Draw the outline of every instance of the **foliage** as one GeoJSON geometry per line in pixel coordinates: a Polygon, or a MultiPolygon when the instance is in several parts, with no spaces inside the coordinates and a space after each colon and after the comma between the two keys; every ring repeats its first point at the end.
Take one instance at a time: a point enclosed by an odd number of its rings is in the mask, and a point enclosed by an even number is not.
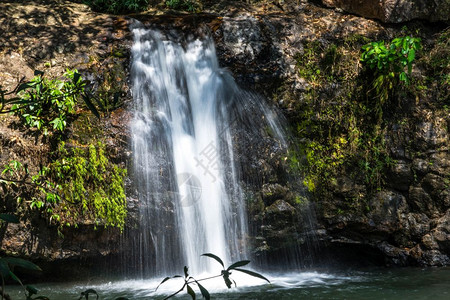
{"type": "Polygon", "coordinates": [[[113,226],[123,229],[126,216],[126,199],[123,180],[126,175],[126,170],[109,161],[104,152],[104,145],[100,142],[96,145],[91,144],[87,149],[79,148],[67,149],[62,141],[57,151],[53,154],[56,158],[46,166],[42,166],[37,174],[30,175],[27,166],[17,161],[12,161],[4,168],[0,182],[5,187],[14,187],[17,191],[16,196],[19,201],[24,201],[29,204],[30,208],[37,210],[47,217],[49,221],[57,224],[69,226],[78,224],[81,216],[85,218],[95,220],[96,225],[113,226]],[[23,190],[25,186],[32,187],[27,191],[23,190]]]}
{"type": "Polygon", "coordinates": [[[89,299],[89,295],[92,294],[96,296],[96,299],[100,298],[99,297],[98,293],[94,290],[92,289],[88,289],[88,290],[81,292],[80,296],[78,300],[80,300],[84,298],[87,300],[89,299]]]}
{"type": "Polygon", "coordinates": [[[66,128],[69,115],[75,113],[75,107],[80,96],[84,89],[84,82],[77,70],[67,70],[64,76],[67,79],[63,81],[57,79],[49,80],[43,76],[43,72],[35,71],[35,77],[29,82],[24,83],[19,86],[16,91],[18,98],[14,101],[8,103],[12,105],[10,112],[20,117],[26,126],[32,128],[36,128],[41,131],[46,135],[51,130],[63,132],[66,128]]]}
{"type": "Polygon", "coordinates": [[[368,68],[374,72],[374,76],[373,87],[381,105],[385,103],[388,98],[390,93],[395,90],[398,84],[408,85],[410,82],[410,77],[413,63],[416,57],[416,52],[422,48],[421,43],[421,39],[408,36],[398,38],[394,38],[387,46],[384,41],[372,42],[362,47],[364,51],[361,55],[361,60],[368,68]]]}
{"type": "Polygon", "coordinates": [[[290,162],[293,170],[299,167],[304,179],[304,185],[308,190],[317,194],[320,199],[332,189],[341,173],[352,174],[354,180],[364,183],[368,190],[377,189],[383,184],[383,175],[385,170],[392,161],[383,139],[383,125],[379,119],[374,117],[376,106],[373,101],[364,101],[365,91],[367,84],[366,79],[361,74],[359,66],[359,53],[362,45],[367,43],[367,38],[355,35],[346,38],[334,44],[323,44],[318,41],[312,41],[304,44],[303,54],[297,56],[297,66],[299,74],[305,81],[305,89],[301,95],[301,101],[296,101],[296,114],[293,118],[298,143],[290,151],[290,162]]]}
{"type": "Polygon", "coordinates": [[[165,3],[168,8],[178,10],[182,10],[190,12],[199,12],[201,9],[201,4],[199,1],[195,0],[166,0],[165,3]]]}
{"type": "Polygon", "coordinates": [[[194,291],[191,286],[194,284],[198,286],[203,297],[208,300],[210,299],[210,294],[208,290],[202,285],[198,282],[202,281],[215,278],[222,277],[227,287],[231,289],[232,283],[236,286],[236,282],[230,278],[233,270],[241,272],[251,276],[259,278],[266,281],[270,283],[268,279],[262,275],[256,272],[240,268],[250,263],[250,261],[248,260],[239,261],[232,264],[226,269],[222,260],[217,256],[211,253],[205,253],[201,255],[214,259],[223,267],[221,274],[214,276],[197,280],[193,277],[189,275],[188,271],[188,267],[184,266],[184,276],[178,275],[173,276],[164,278],[161,282],[156,289],[158,289],[160,285],[173,278],[183,278],[184,282],[183,286],[176,292],[164,298],[164,300],[171,298],[175,296],[181,292],[186,288],[186,292],[190,295],[193,300],[195,300],[196,296],[194,291]]]}
{"type": "Polygon", "coordinates": [[[115,14],[135,12],[144,11],[148,8],[148,0],[85,0],[84,3],[90,6],[93,10],[101,12],[105,12],[115,14]]]}
{"type": "Polygon", "coordinates": [[[450,96],[450,28],[448,28],[442,32],[438,38],[433,48],[430,52],[428,56],[425,57],[425,62],[429,68],[428,80],[433,87],[432,89],[436,94],[436,99],[445,105],[449,106],[450,96]]]}
{"type": "MultiPolygon", "coordinates": [[[[65,225],[77,225],[79,215],[95,220],[97,224],[101,223],[106,226],[115,226],[122,229],[125,223],[126,211],[126,199],[123,180],[126,175],[126,170],[119,167],[108,160],[104,152],[104,145],[100,142],[96,145],[90,144],[87,150],[80,148],[67,149],[63,143],[60,144],[57,155],[58,159],[54,160],[48,167],[47,171],[48,176],[58,187],[63,201],[58,209],[65,225]]],[[[47,204],[52,204],[53,197],[47,200],[47,204]]]]}
{"type": "MultiPolygon", "coordinates": [[[[22,281],[15,275],[14,270],[15,267],[19,267],[26,270],[37,271],[42,271],[40,267],[29,261],[20,258],[10,257],[0,257],[0,276],[2,281],[1,284],[1,295],[2,299],[7,298],[5,292],[5,279],[11,279],[18,283],[23,287],[22,281]]],[[[32,286],[25,286],[26,295],[26,299],[29,300],[36,299],[40,299],[44,300],[48,298],[43,296],[39,296],[34,298],[32,296],[38,292],[37,289],[32,286]]],[[[15,223],[19,223],[19,220],[16,216],[8,214],[0,214],[0,219],[5,222],[15,223]]]]}

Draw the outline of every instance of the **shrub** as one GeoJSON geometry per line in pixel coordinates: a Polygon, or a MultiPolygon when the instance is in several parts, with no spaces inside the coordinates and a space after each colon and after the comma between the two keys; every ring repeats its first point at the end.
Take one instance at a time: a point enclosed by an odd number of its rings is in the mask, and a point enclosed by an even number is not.
{"type": "Polygon", "coordinates": [[[67,80],[62,81],[57,79],[51,80],[45,78],[43,72],[35,71],[35,77],[29,82],[21,84],[17,89],[18,99],[12,106],[10,111],[15,115],[20,117],[24,124],[30,128],[36,128],[47,135],[50,129],[61,132],[65,131],[68,116],[74,113],[76,104],[84,89],[85,84],[77,70],[67,70],[64,76],[67,80]]]}
{"type": "Polygon", "coordinates": [[[407,36],[406,37],[396,38],[391,41],[387,46],[384,41],[372,42],[362,47],[364,51],[361,56],[361,60],[369,69],[374,71],[374,76],[373,87],[381,105],[388,99],[389,95],[399,83],[407,86],[410,82],[410,76],[412,69],[412,65],[416,57],[416,52],[421,49],[421,39],[407,36]]]}
{"type": "Polygon", "coordinates": [[[85,0],[85,4],[89,5],[93,10],[100,12],[105,12],[115,14],[135,12],[143,11],[148,8],[148,0],[85,0]]]}

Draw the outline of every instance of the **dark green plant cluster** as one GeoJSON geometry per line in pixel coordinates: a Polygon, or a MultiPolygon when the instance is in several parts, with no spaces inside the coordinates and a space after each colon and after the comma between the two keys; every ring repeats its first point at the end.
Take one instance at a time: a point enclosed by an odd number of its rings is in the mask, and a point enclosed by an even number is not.
{"type": "Polygon", "coordinates": [[[201,3],[197,0],[166,0],[165,3],[168,8],[176,10],[181,10],[189,12],[199,12],[201,9],[201,3]]]}
{"type": "Polygon", "coordinates": [[[31,81],[20,84],[15,92],[18,96],[7,101],[11,105],[9,112],[21,118],[24,125],[30,128],[36,128],[45,135],[52,131],[63,132],[66,128],[68,119],[71,114],[75,113],[75,107],[84,90],[85,84],[77,70],[67,70],[64,76],[67,79],[63,81],[55,79],[51,80],[45,78],[43,72],[35,71],[35,76],[31,81]]]}
{"type": "Polygon", "coordinates": [[[100,12],[105,12],[114,14],[118,14],[136,12],[144,11],[148,8],[148,4],[149,4],[148,0],[85,0],[84,3],[90,6],[94,10],[100,12]]]}

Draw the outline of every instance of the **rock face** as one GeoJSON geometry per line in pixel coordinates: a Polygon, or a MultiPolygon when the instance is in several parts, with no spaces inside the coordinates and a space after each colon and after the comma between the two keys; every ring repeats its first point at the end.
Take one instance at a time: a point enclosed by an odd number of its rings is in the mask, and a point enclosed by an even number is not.
{"type": "Polygon", "coordinates": [[[450,0],[438,0],[434,1],[422,0],[322,0],[323,4],[329,7],[334,7],[339,8],[347,12],[354,13],[367,18],[374,18],[386,23],[399,23],[409,21],[415,19],[419,19],[428,20],[433,22],[440,21],[449,21],[450,17],[450,0]]]}

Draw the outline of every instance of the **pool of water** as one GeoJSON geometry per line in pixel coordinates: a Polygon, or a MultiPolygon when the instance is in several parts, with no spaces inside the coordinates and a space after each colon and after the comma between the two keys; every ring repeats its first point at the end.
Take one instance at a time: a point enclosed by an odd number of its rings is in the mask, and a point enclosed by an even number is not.
{"type": "MultiPolygon", "coordinates": [[[[211,280],[202,282],[206,288],[210,291],[212,299],[350,299],[434,299],[450,299],[450,268],[403,268],[401,269],[376,269],[326,272],[322,271],[313,271],[282,274],[264,274],[270,280],[271,284],[244,274],[233,273],[232,278],[237,282],[237,286],[228,290],[222,280],[211,280]]],[[[130,299],[162,299],[178,290],[182,285],[182,281],[170,280],[164,284],[154,292],[161,279],[156,280],[134,280],[103,282],[75,283],[51,283],[34,285],[39,291],[39,295],[44,295],[53,300],[79,299],[81,292],[91,288],[97,291],[101,299],[115,299],[119,297],[126,297],[130,299]]],[[[16,286],[6,287],[6,291],[15,299],[25,299],[23,290],[16,286]]],[[[176,299],[190,299],[184,290],[176,299]]],[[[201,298],[200,291],[193,286],[198,293],[197,298],[201,298]]],[[[205,276],[198,276],[198,280],[205,276]]]]}

